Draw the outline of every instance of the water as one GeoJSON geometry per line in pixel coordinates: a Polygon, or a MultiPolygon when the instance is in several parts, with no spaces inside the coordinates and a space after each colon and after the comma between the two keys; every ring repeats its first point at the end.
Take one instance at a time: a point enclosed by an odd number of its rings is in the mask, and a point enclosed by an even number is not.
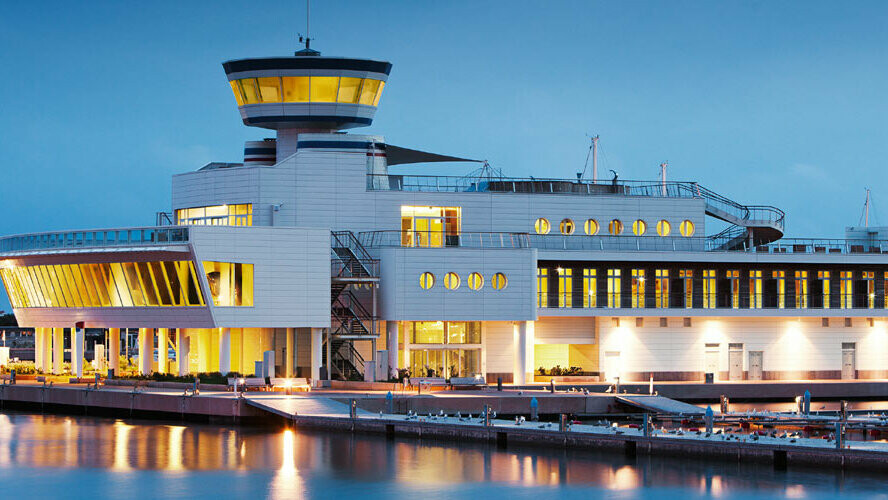
{"type": "Polygon", "coordinates": [[[888,477],[873,474],[807,469],[773,470],[770,466],[652,457],[625,458],[620,454],[510,447],[507,451],[481,443],[436,442],[330,433],[125,420],[0,412],[0,498],[340,498],[438,499],[453,498],[484,500],[506,497],[513,499],[584,498],[752,498],[775,497],[808,498],[888,498],[888,477]]]}

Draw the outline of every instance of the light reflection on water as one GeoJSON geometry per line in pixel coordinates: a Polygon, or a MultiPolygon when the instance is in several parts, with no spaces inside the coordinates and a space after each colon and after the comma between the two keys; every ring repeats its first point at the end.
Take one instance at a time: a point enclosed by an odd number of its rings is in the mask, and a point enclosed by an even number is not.
{"type": "Polygon", "coordinates": [[[100,498],[125,496],[135,498],[224,498],[235,497],[326,498],[354,495],[362,498],[419,496],[423,498],[511,496],[518,499],[560,496],[595,497],[754,498],[773,496],[796,498],[851,496],[874,498],[888,490],[884,476],[826,470],[791,469],[786,472],[774,471],[771,466],[655,457],[626,458],[619,454],[555,449],[511,448],[507,451],[482,443],[463,444],[328,433],[106,419],[0,412],[0,495],[10,499],[14,493],[34,497],[100,498]]]}

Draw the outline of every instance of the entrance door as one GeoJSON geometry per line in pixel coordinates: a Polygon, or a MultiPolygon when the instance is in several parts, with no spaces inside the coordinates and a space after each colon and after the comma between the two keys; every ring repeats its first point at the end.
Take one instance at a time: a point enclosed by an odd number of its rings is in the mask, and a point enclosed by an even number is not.
{"type": "Polygon", "coordinates": [[[604,376],[607,381],[615,381],[620,375],[620,351],[605,351],[604,368],[604,376]]]}
{"type": "Polygon", "coordinates": [[[743,374],[742,364],[743,344],[729,344],[729,380],[734,381],[742,380],[743,374]]]}
{"type": "Polygon", "coordinates": [[[749,359],[748,380],[762,380],[763,351],[749,351],[749,359]]]}
{"type": "Polygon", "coordinates": [[[842,343],[842,368],[841,379],[856,379],[856,343],[842,343]]]}
{"type": "Polygon", "coordinates": [[[712,373],[714,379],[718,379],[718,372],[719,364],[718,360],[719,354],[719,344],[706,344],[706,348],[704,360],[704,373],[712,373]]]}

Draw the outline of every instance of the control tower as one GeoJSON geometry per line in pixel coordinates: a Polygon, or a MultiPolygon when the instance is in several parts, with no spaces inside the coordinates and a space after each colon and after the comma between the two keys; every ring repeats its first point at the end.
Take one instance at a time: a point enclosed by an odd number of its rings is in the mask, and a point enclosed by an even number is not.
{"type": "Polygon", "coordinates": [[[277,158],[281,159],[295,151],[295,137],[301,133],[326,133],[370,125],[373,119],[392,65],[385,61],[337,57],[324,57],[317,51],[307,47],[290,57],[254,58],[231,60],[222,64],[233,91],[244,125],[277,130],[277,158]]]}

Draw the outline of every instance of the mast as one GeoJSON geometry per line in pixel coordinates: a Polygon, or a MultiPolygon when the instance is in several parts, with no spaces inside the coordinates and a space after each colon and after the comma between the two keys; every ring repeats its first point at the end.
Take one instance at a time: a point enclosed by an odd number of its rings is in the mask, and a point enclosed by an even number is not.
{"type": "Polygon", "coordinates": [[[666,177],[668,162],[664,162],[660,164],[660,168],[662,188],[662,196],[665,197],[667,196],[666,177]]]}
{"type": "Polygon", "coordinates": [[[868,187],[866,190],[865,212],[864,217],[865,227],[869,227],[869,218],[870,196],[870,190],[868,187]]]}
{"type": "Polygon", "coordinates": [[[595,184],[597,183],[597,153],[599,136],[597,135],[591,138],[592,144],[593,166],[592,179],[592,183],[595,184]]]}

